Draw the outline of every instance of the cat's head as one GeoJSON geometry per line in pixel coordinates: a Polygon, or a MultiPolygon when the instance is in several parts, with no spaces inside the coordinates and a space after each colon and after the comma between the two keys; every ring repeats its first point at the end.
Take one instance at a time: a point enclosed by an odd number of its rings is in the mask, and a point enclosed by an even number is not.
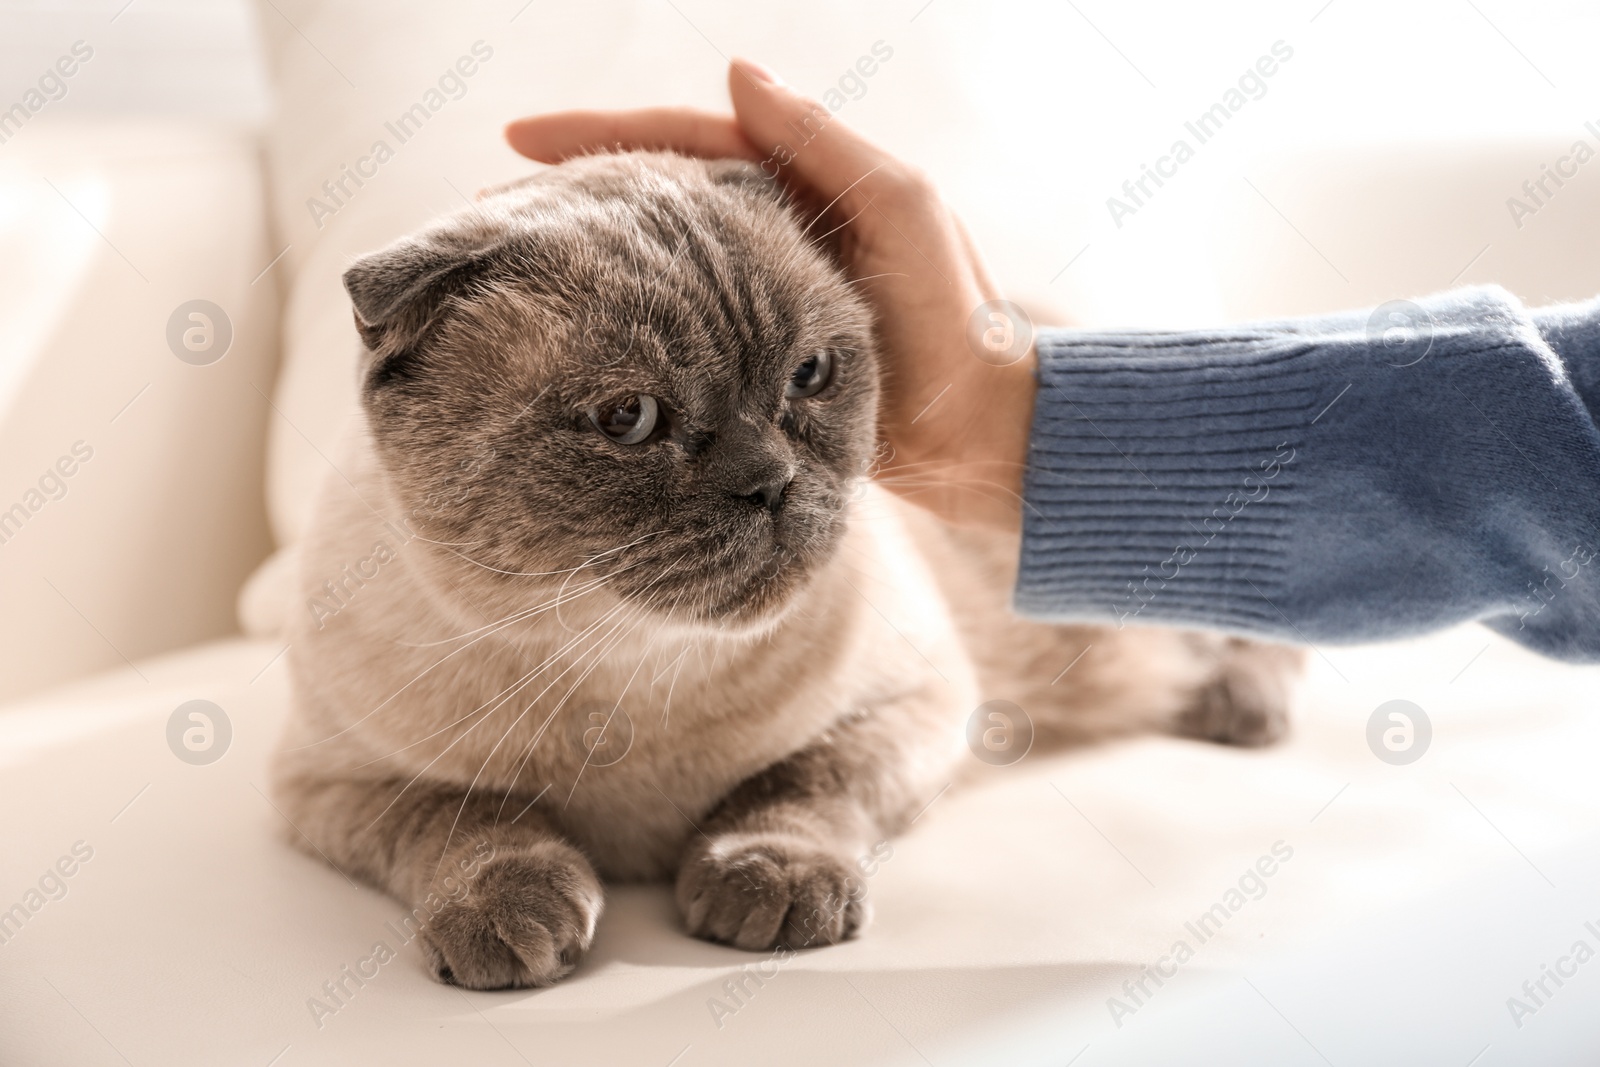
{"type": "Polygon", "coordinates": [[[869,311],[778,190],[752,165],[631,152],[576,159],[489,195],[474,207],[357,262],[344,277],[366,349],[362,401],[381,462],[422,535],[473,563],[504,593],[565,582],[565,595],[613,596],[679,623],[746,631],[777,619],[839,543],[851,489],[868,465],[875,438],[877,372],[869,311]]]}

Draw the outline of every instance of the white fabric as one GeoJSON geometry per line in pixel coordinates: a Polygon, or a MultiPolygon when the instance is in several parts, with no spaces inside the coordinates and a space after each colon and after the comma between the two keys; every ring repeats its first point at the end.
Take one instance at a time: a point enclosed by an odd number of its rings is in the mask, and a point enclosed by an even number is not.
{"type": "Polygon", "coordinates": [[[66,119],[46,111],[0,147],[0,514],[21,505],[27,517],[0,530],[0,699],[234,630],[234,591],[270,548],[264,511],[262,456],[276,352],[277,296],[274,277],[261,274],[276,252],[268,242],[257,145],[239,131],[198,122],[66,119]],[[167,345],[168,319],[179,305],[197,298],[219,305],[232,324],[232,346],[218,362],[200,367],[181,361],[167,345]],[[73,472],[58,484],[46,475],[53,469],[73,472]]]}
{"type": "Polygon", "coordinates": [[[664,887],[614,888],[591,955],[567,981],[547,991],[465,993],[435,984],[385,925],[404,909],[284,844],[285,823],[260,790],[288,695],[279,645],[237,639],[139,665],[149,682],[106,676],[0,711],[0,810],[12,813],[0,862],[0,908],[8,908],[80,839],[95,852],[0,950],[0,1062],[16,1067],[53,1063],[265,1064],[289,1046],[280,1064],[498,1062],[530,1062],[667,1064],[688,1046],[679,1064],[1064,1063],[1089,1043],[1084,1062],[1318,1062],[1292,1033],[1237,977],[1250,977],[1334,1063],[1418,1063],[1401,1037],[1468,1058],[1493,1041],[1503,1064],[1593,1016],[1595,965],[1518,1032],[1503,1001],[1558,956],[1594,914],[1600,875],[1552,856],[1600,827],[1600,720],[1591,707],[1600,670],[1555,667],[1469,628],[1421,642],[1316,657],[1288,746],[1261,754],[1159,738],[1018,764],[937,800],[869,882],[877,918],[860,941],[797,956],[728,1015],[727,978],[766,959],[687,938],[664,887]],[[1294,854],[1147,1005],[1116,1027],[1106,1002],[1177,939],[1279,840],[1294,854]],[[1378,762],[1363,740],[1369,710],[1396,695],[1416,701],[1432,716],[1433,748],[1410,768],[1378,762]],[[200,697],[220,705],[233,723],[232,747],[211,766],[184,764],[166,747],[166,720],[179,703],[200,697]],[[1355,931],[1399,961],[1379,970],[1294,971],[1273,960],[1298,946],[1347,942],[1355,931]],[[381,939],[400,952],[319,1027],[307,1002],[347,964],[354,968],[381,939]],[[1196,1027],[1251,1053],[1214,1060],[1194,1049],[1142,1057],[1196,1027]],[[1503,886],[1424,940],[1425,918],[1489,877],[1503,886]],[[1233,992],[1227,1015],[1194,1017],[1192,999],[1216,983],[1233,992]],[[1519,849],[1562,887],[1552,891],[1515,851],[1519,849]],[[1411,1031],[1423,1016],[1447,1026],[1411,1031]]]}

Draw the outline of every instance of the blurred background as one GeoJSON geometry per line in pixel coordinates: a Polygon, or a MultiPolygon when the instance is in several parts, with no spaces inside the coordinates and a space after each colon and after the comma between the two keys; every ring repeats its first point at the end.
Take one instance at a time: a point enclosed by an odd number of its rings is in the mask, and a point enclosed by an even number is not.
{"type": "Polygon", "coordinates": [[[1177,328],[1368,306],[1466,284],[1499,283],[1533,306],[1599,293],[1600,13],[1594,5],[1497,0],[1301,0],[1249,3],[957,0],[464,0],[447,5],[383,0],[0,0],[0,808],[13,813],[0,854],[0,909],[20,900],[78,842],[97,857],[0,949],[0,1063],[364,1063],[372,1062],[770,1063],[774,1049],[807,1063],[1596,1063],[1596,964],[1531,1021],[1507,1016],[1506,1000],[1584,934],[1600,889],[1600,719],[1593,714],[1600,669],[1550,664],[1473,626],[1390,647],[1317,650],[1294,709],[1295,735],[1272,752],[1243,753],[1158,737],[1016,766],[982,789],[950,791],[874,881],[878,923],[864,940],[804,957],[736,1024],[712,1026],[704,1005],[751,958],[682,937],[664,890],[618,889],[586,964],[554,991],[466,996],[428,981],[413,952],[326,1028],[305,1007],[329,977],[366,955],[399,906],[291,850],[260,783],[289,698],[284,639],[296,542],[356,408],[356,337],[339,277],[349,262],[534,166],[502,145],[503,122],[538,110],[679,103],[724,108],[727,57],[754,57],[935,178],[978,238],[1008,296],[1066,323],[1177,328]],[[1296,859],[1189,970],[1225,980],[1220,1002],[1172,997],[1125,1028],[1106,1005],[1277,841],[1296,859]],[[1366,741],[1374,708],[1412,700],[1434,721],[1426,758],[1395,767],[1366,741]],[[200,698],[232,720],[232,734],[203,764],[170,740],[174,711],[200,698]]]}

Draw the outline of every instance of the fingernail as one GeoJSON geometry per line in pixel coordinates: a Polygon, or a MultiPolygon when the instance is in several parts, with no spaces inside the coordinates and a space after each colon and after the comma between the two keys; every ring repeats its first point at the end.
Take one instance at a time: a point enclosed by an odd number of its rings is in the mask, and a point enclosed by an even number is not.
{"type": "Polygon", "coordinates": [[[752,80],[766,84],[780,86],[784,84],[782,78],[766,67],[749,59],[737,58],[732,61],[735,67],[752,80]]]}

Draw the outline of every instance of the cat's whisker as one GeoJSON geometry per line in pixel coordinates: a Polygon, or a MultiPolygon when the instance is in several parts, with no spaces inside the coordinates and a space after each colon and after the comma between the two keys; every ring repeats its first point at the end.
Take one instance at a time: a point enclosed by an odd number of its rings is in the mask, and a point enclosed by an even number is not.
{"type": "MultiPolygon", "coordinates": [[[[571,627],[567,625],[561,614],[560,607],[565,599],[565,592],[567,584],[576,576],[577,571],[575,570],[565,578],[557,590],[554,618],[558,625],[568,632],[573,632],[571,627]]],[[[635,566],[641,565],[643,561],[639,561],[634,564],[625,567],[607,577],[612,577],[631,569],[635,566]]],[[[640,543],[637,540],[634,544],[640,543]]]]}
{"type": "Polygon", "coordinates": [[[569,574],[584,567],[588,563],[580,564],[571,568],[540,572],[524,572],[507,570],[484,563],[459,552],[451,552],[455,556],[463,561],[490,572],[510,577],[550,577],[569,574]]]}
{"type": "Polygon", "coordinates": [[[361,717],[343,728],[316,741],[304,745],[288,747],[284,751],[299,751],[317,747],[342,736],[357,728],[423,678],[452,658],[473,647],[480,641],[526,617],[524,613],[519,612],[498,623],[485,627],[485,632],[455,649],[431,664],[361,717]]]}
{"type": "Polygon", "coordinates": [[[533,606],[520,609],[501,620],[454,636],[436,641],[415,643],[409,642],[395,642],[403,647],[423,648],[446,644],[477,634],[482,630],[500,626],[504,623],[521,621],[558,607],[562,604],[575,601],[613,581],[617,576],[644,565],[647,561],[641,560],[627,565],[601,577],[586,582],[570,595],[561,595],[533,606]]]}
{"type": "Polygon", "coordinates": [[[904,472],[926,473],[932,471],[957,471],[978,469],[990,471],[1013,471],[1026,469],[1026,464],[1000,461],[980,461],[960,462],[938,461],[923,461],[916,463],[907,463],[877,468],[873,476],[877,480],[895,477],[904,472]]]}
{"type": "MultiPolygon", "coordinates": [[[[484,715],[476,722],[463,731],[437,754],[420,770],[414,775],[408,781],[384,809],[377,814],[367,828],[369,830],[378,823],[409,789],[447,753],[491,717],[494,711],[504,704],[504,700],[496,702],[495,709],[484,715]]],[[[525,687],[527,682],[541,670],[537,668],[534,672],[530,672],[508,689],[519,690],[525,687]]],[[[553,679],[550,685],[553,685],[567,672],[563,670],[562,675],[558,675],[556,679],[553,679]]],[[[613,627],[613,632],[623,624],[620,622],[613,627]]],[[[541,692],[540,696],[550,688],[548,685],[545,690],[541,692]]],[[[572,670],[572,665],[568,666],[567,670],[572,670]]],[[[465,716],[456,722],[464,721],[465,716]]],[[[537,696],[533,703],[536,703],[539,698],[537,696]]],[[[600,624],[598,623],[594,625],[597,629],[600,624]]],[[[614,609],[620,611],[622,606],[619,605],[619,609],[614,609]]],[[[570,643],[565,647],[570,647],[570,643]]],[[[414,746],[405,746],[409,748],[414,746]]]]}
{"type": "MultiPolygon", "coordinates": [[[[674,670],[661,716],[661,722],[664,727],[668,724],[674,693],[686,659],[686,654],[679,657],[677,666],[674,670]]],[[[692,642],[693,647],[698,647],[699,642],[692,642]]],[[[686,646],[685,651],[686,652],[690,646],[686,646]]]]}
{"type": "MultiPolygon", "coordinates": [[[[464,793],[461,804],[448,832],[432,877],[436,878],[438,871],[447,855],[454,834],[459,825],[461,816],[470,800],[470,796],[478,781],[500,747],[526,715],[538,698],[534,699],[502,733],[490,750],[485,756],[473,778],[464,793]]],[[[565,701],[576,689],[589,672],[587,670],[573,685],[556,709],[558,712],[565,701]]],[[[617,624],[618,628],[630,620],[631,616],[623,619],[617,624]]],[[[597,656],[595,663],[589,668],[590,672],[599,661],[597,656]]]]}
{"type": "MultiPolygon", "coordinates": [[[[599,664],[601,656],[609,654],[610,650],[633,634],[637,630],[643,611],[642,607],[628,618],[619,622],[607,636],[609,640],[624,623],[632,621],[634,625],[624,634],[614,640],[600,642],[607,646],[602,650],[597,643],[595,660],[573,684],[563,697],[546,717],[530,740],[516,768],[510,776],[506,799],[514,791],[523,771],[546,732],[572,695],[599,664]]],[[[547,686],[528,706],[527,711],[532,708],[550,687],[547,686]]],[[[501,810],[506,802],[503,798],[501,810]]]]}
{"type": "MultiPolygon", "coordinates": [[[[622,687],[612,706],[612,711],[602,729],[609,727],[617,709],[622,709],[624,714],[623,702],[627,694],[650,652],[661,636],[661,630],[657,629],[649,641],[634,670],[622,687]]],[[[569,806],[584,773],[591,762],[596,745],[589,748],[583,763],[574,779],[573,785],[563,806],[563,811],[569,806]]],[[[631,638],[641,624],[644,613],[640,612],[627,636],[631,638]]],[[[587,678],[592,669],[577,680],[567,694],[568,698],[587,678]]]]}
{"type": "Polygon", "coordinates": [[[592,565],[607,556],[636,546],[651,537],[659,535],[665,531],[656,530],[648,532],[633,541],[606,549],[589,557],[573,567],[541,572],[524,572],[501,569],[471,558],[462,553],[456,552],[452,553],[467,562],[486,570],[503,575],[517,577],[553,577],[559,575],[569,575],[592,565]]]}
{"type": "MultiPolygon", "coordinates": [[[[547,607],[518,612],[484,628],[486,631],[427,667],[392,696],[391,699],[454,656],[464,650],[472,647],[481,641],[549,608],[547,607]]],[[[308,748],[332,740],[347,731],[340,731],[310,745],[300,747],[308,748]]],[[[380,704],[351,726],[358,725],[381,709],[384,705],[380,704]]]]}
{"type": "MultiPolygon", "coordinates": [[[[699,646],[698,638],[690,637],[684,644],[679,653],[672,662],[673,673],[661,715],[661,725],[667,727],[674,692],[685,661],[691,648],[699,646]]],[[[663,628],[670,626],[676,609],[669,609],[663,628]]],[[[651,686],[653,693],[656,682],[664,671],[652,677],[651,686]]]]}
{"type": "Polygon", "coordinates": [[[1021,499],[1021,495],[1014,490],[983,479],[976,478],[954,479],[950,478],[928,479],[907,478],[894,481],[897,487],[911,487],[918,492],[924,489],[947,488],[983,494],[998,494],[1000,498],[1021,499]]]}
{"type": "MultiPolygon", "coordinates": [[[[466,632],[430,642],[393,642],[399,647],[418,649],[436,647],[469,638],[476,640],[489,635],[482,632],[488,630],[497,631],[527,620],[554,609],[557,605],[557,600],[553,598],[537,605],[518,609],[511,614],[493,622],[466,632]]],[[[611,583],[616,575],[611,575],[586,583],[560,601],[572,602],[611,583]]]]}
{"type": "MultiPolygon", "coordinates": [[[[656,536],[666,531],[652,531],[631,542],[616,549],[618,551],[636,546],[652,536],[656,536]]],[[[639,560],[613,572],[609,577],[615,576],[643,565],[649,561],[639,560]]],[[[566,623],[561,614],[558,602],[555,614],[556,622],[569,632],[573,631],[566,623]]],[[[576,572],[563,580],[562,585],[558,591],[558,599],[567,584],[575,576],[576,572]]]]}
{"type": "Polygon", "coordinates": [[[516,770],[510,777],[513,788],[534,748],[562,709],[576,687],[600,661],[600,659],[632,632],[620,633],[623,626],[636,618],[640,612],[636,610],[615,623],[593,647],[578,654],[573,663],[532,698],[524,708],[524,715],[535,707],[565,674],[582,662],[585,656],[594,655],[594,662],[574,684],[544,719],[531,740],[523,757],[516,770]]]}
{"type": "Polygon", "coordinates": [[[863,174],[832,199],[802,231],[800,237],[805,238],[817,221],[826,216],[827,212],[841,199],[867,178],[887,165],[887,161],[872,168],[863,174]]]}
{"type": "Polygon", "coordinates": [[[898,462],[888,465],[876,465],[874,477],[879,479],[897,472],[930,468],[942,470],[981,466],[993,469],[1020,468],[1026,465],[1021,463],[997,460],[975,461],[925,460],[924,461],[898,462]]]}
{"type": "Polygon", "coordinates": [[[811,240],[812,246],[823,247],[823,242],[833,235],[851,224],[864,213],[871,204],[870,199],[867,204],[839,225],[811,240]]]}
{"type": "MultiPolygon", "coordinates": [[[[549,715],[540,726],[526,747],[526,751],[514,772],[510,776],[510,782],[507,795],[514,789],[517,781],[520,777],[524,768],[536,749],[539,742],[554,719],[561,709],[565,702],[565,697],[549,715]]],[[[680,563],[684,561],[685,556],[681,556],[670,564],[664,567],[662,572],[646,587],[646,591],[652,588],[666,577],[680,563]]],[[[629,618],[641,616],[648,610],[643,604],[637,604],[635,614],[629,618]]],[[[541,699],[549,686],[529,703],[529,709],[541,699]]],[[[607,635],[608,639],[611,633],[615,633],[615,628],[607,635]]],[[[568,696],[570,696],[572,690],[569,690],[568,696]]],[[[598,663],[598,656],[595,661],[598,663]]],[[[574,688],[578,683],[574,683],[574,688]]]]}
{"type": "Polygon", "coordinates": [[[581,633],[547,656],[542,662],[490,697],[477,707],[429,734],[384,756],[354,765],[357,769],[391,758],[454,728],[481,711],[492,702],[496,705],[487,714],[491,714],[539,675],[553,665],[568,651],[628,606],[624,604],[619,604],[581,633]]]}

